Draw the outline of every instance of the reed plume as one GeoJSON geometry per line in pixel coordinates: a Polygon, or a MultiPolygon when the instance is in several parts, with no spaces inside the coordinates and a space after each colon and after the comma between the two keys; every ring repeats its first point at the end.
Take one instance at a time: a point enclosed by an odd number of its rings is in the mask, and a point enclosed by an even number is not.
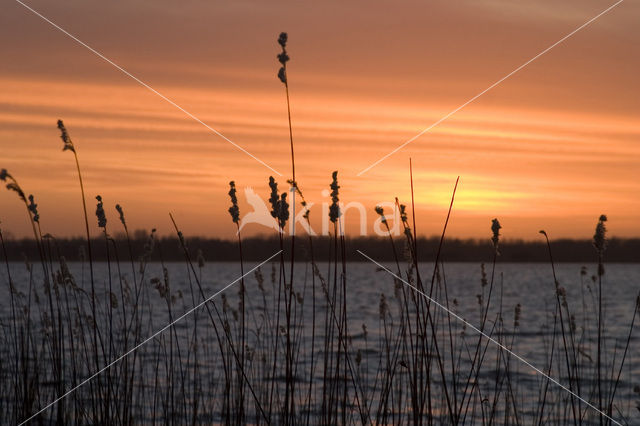
{"type": "MultiPolygon", "coordinates": [[[[599,410],[603,411],[602,398],[602,373],[601,369],[602,359],[602,330],[604,321],[602,315],[602,279],[604,272],[603,258],[607,243],[606,236],[606,226],[607,216],[603,214],[599,218],[593,238],[593,244],[597,253],[598,263],[598,322],[597,345],[597,368],[598,398],[598,406],[599,410]]],[[[600,417],[600,424],[604,424],[604,418],[601,412],[600,417]]]]}
{"type": "MultiPolygon", "coordinates": [[[[245,313],[245,295],[246,291],[244,282],[244,278],[241,278],[239,291],[240,299],[240,325],[241,329],[240,336],[240,364],[237,376],[237,385],[239,389],[239,393],[236,402],[239,423],[244,422],[244,381],[241,373],[245,367],[246,332],[245,313]]],[[[240,260],[241,277],[244,277],[244,272],[242,246],[239,223],[240,217],[240,213],[238,203],[236,186],[234,181],[229,181],[230,188],[228,194],[231,201],[231,205],[228,210],[233,222],[236,226],[237,230],[238,245],[240,260]]]]}
{"type": "MultiPolygon", "coordinates": [[[[97,313],[95,296],[95,284],[93,258],[86,201],[84,186],[78,156],[77,150],[62,120],[57,120],[57,126],[61,133],[60,137],[63,143],[63,151],[70,151],[73,153],[81,192],[82,203],[85,222],[85,227],[90,271],[92,315],[94,323],[93,330],[94,358],[96,371],[100,368],[98,356],[98,334],[96,320],[97,322],[97,313]]],[[[98,376],[98,388],[100,388],[100,379],[98,376]]]]}

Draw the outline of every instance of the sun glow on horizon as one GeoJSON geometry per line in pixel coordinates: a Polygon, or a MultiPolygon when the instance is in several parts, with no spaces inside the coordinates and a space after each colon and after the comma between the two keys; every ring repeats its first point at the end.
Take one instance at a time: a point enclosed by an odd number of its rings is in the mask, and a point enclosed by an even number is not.
{"type": "MultiPolygon", "coordinates": [[[[638,95],[632,89],[639,61],[628,54],[639,38],[627,25],[640,9],[630,6],[626,15],[613,14],[543,57],[405,147],[359,178],[357,173],[433,123],[566,32],[567,22],[581,21],[575,16],[552,20],[509,12],[509,19],[480,4],[459,11],[445,2],[434,4],[427,26],[421,5],[411,5],[412,13],[390,16],[377,6],[370,6],[356,23],[336,15],[333,2],[317,6],[317,13],[332,18],[332,33],[311,23],[303,10],[290,11],[298,18],[268,23],[254,16],[234,27],[237,10],[222,6],[201,6],[215,13],[216,28],[192,8],[182,11],[194,21],[187,32],[167,35],[155,29],[139,33],[148,23],[132,16],[109,40],[100,32],[103,24],[78,11],[88,28],[78,26],[58,9],[34,0],[34,6],[190,112],[281,173],[278,179],[283,190],[291,170],[285,95],[278,79],[275,36],[283,27],[292,28],[289,74],[297,179],[318,217],[333,170],[339,170],[341,202],[358,202],[368,208],[370,229],[375,205],[399,198],[402,203],[410,204],[408,158],[413,158],[418,232],[436,234],[448,208],[455,178],[460,176],[450,231],[452,236],[484,236],[488,219],[503,216],[514,237],[528,237],[537,226],[553,229],[558,236],[589,238],[596,218],[606,212],[612,219],[610,229],[619,236],[640,237],[640,131],[638,95]],[[372,32],[370,25],[383,19],[388,23],[372,32]],[[218,30],[229,36],[221,44],[218,30]],[[477,15],[492,21],[488,28],[477,15]]],[[[67,152],[63,154],[55,122],[63,118],[78,148],[89,204],[98,193],[103,196],[109,217],[116,202],[125,206],[133,227],[172,231],[166,212],[174,211],[184,224],[185,234],[233,237],[228,215],[228,181],[235,180],[239,188],[251,187],[268,199],[267,179],[272,172],[147,89],[39,21],[26,20],[21,9],[10,9],[7,13],[25,26],[10,24],[0,29],[4,41],[25,37],[22,49],[5,42],[7,69],[0,72],[0,136],[3,146],[0,168],[7,168],[38,201],[44,228],[56,236],[80,235],[82,222],[75,170],[67,152]],[[53,61],[50,51],[61,57],[53,61]]],[[[29,235],[29,228],[14,194],[2,190],[0,221],[17,236],[29,235]]],[[[173,19],[160,6],[149,8],[156,26],[173,19]]],[[[346,232],[359,233],[357,215],[348,213],[346,232]]],[[[101,6],[105,13],[126,13],[125,5],[101,6]]],[[[259,227],[248,227],[249,235],[263,232],[259,227]]],[[[251,208],[241,199],[241,214],[251,208]]]]}

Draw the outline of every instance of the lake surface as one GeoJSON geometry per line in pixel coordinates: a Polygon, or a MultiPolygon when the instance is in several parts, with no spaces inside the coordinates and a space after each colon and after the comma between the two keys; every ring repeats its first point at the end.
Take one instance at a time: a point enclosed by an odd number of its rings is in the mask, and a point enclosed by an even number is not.
{"type": "MultiPolygon", "coordinates": [[[[508,356],[511,397],[493,408],[494,423],[516,422],[508,406],[514,405],[518,422],[534,423],[540,406],[540,393],[547,383],[549,395],[546,421],[560,423],[567,419],[570,395],[516,358],[514,353],[547,373],[550,353],[556,353],[550,372],[552,377],[568,387],[570,380],[566,370],[553,274],[549,264],[497,264],[491,287],[492,265],[485,264],[486,283],[479,263],[444,263],[433,288],[431,307],[447,378],[458,385],[457,393],[470,382],[492,396],[508,356]],[[485,332],[513,352],[499,351],[498,345],[485,339],[479,348],[487,348],[484,361],[475,380],[469,380],[474,351],[478,345],[479,335],[471,326],[480,328],[486,314],[485,332]],[[445,306],[469,323],[447,314],[445,306]],[[483,310],[492,288],[489,312],[483,310]],[[514,326],[516,305],[519,309],[518,325],[514,326]]],[[[211,320],[218,317],[202,306],[136,349],[134,384],[131,393],[130,417],[136,422],[187,418],[189,409],[197,401],[196,419],[203,422],[221,422],[224,416],[222,379],[224,370],[211,320]]],[[[106,263],[95,264],[98,329],[113,336],[113,348],[108,348],[98,362],[104,366],[201,302],[241,276],[239,263],[208,263],[193,270],[185,263],[165,263],[170,305],[156,287],[166,281],[162,264],[152,262],[146,266],[143,279],[139,265],[134,265],[138,283],[134,284],[131,263],[111,264],[111,297],[106,263]],[[121,325],[133,316],[135,288],[142,288],[138,301],[141,318],[139,331],[125,343],[121,325]],[[114,311],[112,320],[108,318],[109,305],[114,311]]],[[[401,329],[402,300],[427,299],[371,262],[353,262],[346,264],[346,299],[332,310],[345,305],[351,367],[358,370],[360,399],[368,400],[373,420],[380,405],[380,370],[390,352],[383,342],[396,342],[401,329]]],[[[322,290],[322,279],[330,293],[334,277],[333,265],[318,263],[319,276],[314,276],[311,264],[297,263],[294,269],[294,317],[291,326],[297,347],[296,369],[298,414],[302,420],[306,411],[319,422],[322,417],[322,389],[327,333],[325,325],[333,316],[322,290]],[[316,384],[310,403],[306,391],[311,380],[316,384]],[[315,308],[312,295],[314,282],[316,298],[315,308]],[[312,335],[314,360],[311,365],[312,335]]],[[[584,399],[596,403],[594,392],[598,305],[597,265],[559,264],[555,268],[561,296],[566,292],[565,320],[567,336],[571,328],[584,399]]],[[[275,341],[268,331],[286,323],[285,313],[276,316],[280,271],[278,261],[261,266],[262,284],[253,271],[244,278],[246,327],[254,331],[245,336],[252,380],[261,399],[266,400],[274,377],[269,375],[275,341]]],[[[607,378],[616,378],[628,336],[640,286],[640,264],[608,264],[602,280],[602,356],[607,378]]],[[[615,386],[613,417],[627,424],[640,424],[640,395],[633,389],[640,384],[640,332],[634,328],[620,379],[604,381],[610,395],[615,386]]],[[[10,263],[12,279],[24,306],[30,283],[37,296],[32,297],[30,315],[33,322],[47,321],[47,293],[43,290],[42,269],[35,264],[29,272],[23,263],[10,263]]],[[[239,281],[213,299],[223,319],[219,332],[227,321],[231,336],[240,336],[239,281]]],[[[411,408],[406,395],[412,378],[399,367],[395,388],[406,402],[394,401],[385,418],[387,423],[409,422],[411,408]]],[[[96,394],[85,390],[86,385],[67,398],[67,418],[86,423],[92,416],[76,406],[96,394]]],[[[12,320],[6,271],[1,272],[0,315],[6,339],[9,343],[12,320]]],[[[77,287],[89,292],[89,270],[87,264],[70,263],[68,267],[77,287]]],[[[83,360],[67,345],[63,352],[68,365],[74,355],[78,375],[84,377],[95,371],[94,363],[83,360]]],[[[81,297],[75,310],[59,285],[60,307],[70,306],[71,317],[91,310],[88,293],[81,297]]],[[[490,410],[484,411],[482,402],[472,401],[464,422],[486,424],[490,410]]],[[[431,286],[433,264],[420,264],[420,271],[426,294],[431,286]]],[[[586,423],[598,421],[597,413],[584,403],[576,402],[586,423]]],[[[445,414],[438,414],[444,404],[442,396],[431,408],[435,422],[449,422],[445,414]]],[[[31,412],[56,396],[53,388],[38,395],[31,412]]],[[[256,409],[250,402],[246,422],[260,421],[256,409]]],[[[80,382],[67,368],[65,390],[80,382]]],[[[85,327],[77,341],[91,342],[91,327],[85,327]]],[[[357,410],[352,407],[347,423],[362,423],[357,410]]],[[[46,365],[47,349],[41,349],[42,375],[50,374],[46,365]]],[[[11,368],[3,368],[3,385],[11,386],[11,368]]],[[[2,346],[3,359],[14,357],[10,343],[2,346]]],[[[395,359],[406,364],[412,360],[409,349],[395,359]]],[[[434,366],[432,381],[441,389],[442,381],[434,366]]],[[[1,395],[6,406],[14,404],[8,390],[1,395]]],[[[53,408],[40,415],[53,422],[53,408]]],[[[389,261],[384,265],[393,271],[398,268],[389,261]]],[[[257,265],[245,263],[244,272],[257,265]]],[[[235,356],[227,352],[227,362],[235,356]]],[[[133,352],[126,358],[132,363],[133,352]]]]}

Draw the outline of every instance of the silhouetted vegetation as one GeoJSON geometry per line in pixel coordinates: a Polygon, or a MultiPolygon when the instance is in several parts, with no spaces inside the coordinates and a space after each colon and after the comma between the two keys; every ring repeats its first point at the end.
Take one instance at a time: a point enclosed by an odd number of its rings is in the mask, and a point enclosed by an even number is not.
{"type": "MultiPolygon", "coordinates": [[[[484,262],[493,250],[491,240],[464,239],[448,239],[444,242],[442,253],[449,262],[484,262]]],[[[538,242],[507,239],[501,242],[502,249],[500,256],[500,262],[548,262],[546,243],[542,239],[538,242]]],[[[238,261],[237,241],[202,237],[185,237],[188,247],[195,252],[201,250],[207,262],[228,261],[238,261]]],[[[555,262],[593,263],[597,261],[594,255],[593,241],[589,240],[560,239],[551,242],[555,262]]],[[[393,254],[389,249],[389,237],[345,237],[347,261],[363,261],[355,250],[365,248],[372,257],[384,261],[394,261],[393,254]]],[[[631,263],[640,261],[640,239],[627,239],[611,238],[605,256],[607,262],[631,263]]],[[[262,260],[265,253],[280,249],[279,237],[243,237],[243,253],[245,260],[251,261],[262,260]]],[[[6,240],[10,261],[37,260],[38,256],[37,246],[33,239],[6,240]]],[[[83,247],[86,247],[86,239],[78,238],[55,239],[52,248],[69,261],[81,261],[83,247]]],[[[164,261],[183,261],[183,253],[177,237],[164,237],[159,239],[165,248],[162,254],[164,261]]],[[[438,249],[439,237],[417,239],[419,258],[421,262],[434,260],[438,249]]],[[[316,261],[329,261],[329,247],[330,237],[314,237],[314,255],[316,261]]],[[[134,252],[141,253],[148,238],[148,232],[141,230],[133,232],[131,243],[134,252]]],[[[105,261],[107,253],[102,238],[96,238],[92,243],[94,261],[105,261]]],[[[309,246],[307,240],[303,238],[296,242],[299,250],[297,257],[300,262],[308,261],[309,246]]],[[[128,252],[126,237],[117,235],[114,239],[119,251],[128,252]]],[[[404,237],[397,237],[394,241],[401,250],[404,244],[404,237]]],[[[285,238],[285,251],[288,255],[289,238],[285,238]]],[[[159,255],[155,254],[151,260],[160,261],[159,255]]]]}
{"type": "MultiPolygon", "coordinates": [[[[401,238],[392,237],[382,207],[375,208],[390,235],[383,237],[346,238],[341,232],[338,171],[332,172],[330,220],[333,226],[330,237],[286,237],[282,232],[290,218],[286,191],[279,193],[276,180],[270,176],[272,216],[279,226],[272,238],[241,238],[235,181],[229,182],[230,215],[237,231],[237,241],[185,237],[171,215],[176,237],[157,238],[155,230],[129,232],[122,207],[116,204],[120,221],[108,226],[102,198],[98,194],[95,213],[102,238],[92,238],[77,150],[61,120],[58,124],[65,150],[73,152],[82,198],[86,239],[58,239],[41,231],[35,197],[24,192],[12,174],[0,168],[0,178],[25,206],[34,234],[31,240],[6,240],[0,231],[0,283],[5,284],[0,321],[0,419],[1,423],[76,424],[406,424],[596,424],[629,424],[637,413],[621,394],[634,389],[632,367],[638,363],[638,350],[631,345],[640,307],[640,294],[628,294],[629,314],[617,319],[624,331],[610,334],[604,262],[636,262],[640,253],[640,240],[606,239],[606,215],[599,216],[593,240],[551,240],[544,230],[539,242],[502,240],[498,218],[491,220],[491,239],[461,240],[445,238],[458,181],[440,237],[416,238],[412,166],[410,162],[411,200],[407,206],[395,199],[404,231],[401,238]],[[532,365],[520,352],[522,304],[504,305],[504,278],[496,264],[507,261],[547,262],[552,274],[533,296],[553,293],[555,301],[542,315],[540,366],[532,365]],[[355,322],[351,303],[356,279],[347,270],[348,262],[365,258],[374,263],[366,283],[391,282],[379,296],[377,327],[355,322]],[[444,260],[481,262],[481,277],[475,288],[477,301],[475,322],[456,298],[450,299],[444,260]],[[556,275],[557,261],[598,263],[597,274],[587,279],[587,267],[580,270],[580,298],[571,297],[556,275]],[[233,261],[237,278],[211,293],[210,283],[221,277],[207,275],[205,261],[233,261]],[[171,273],[167,261],[182,261],[180,274],[171,273]],[[263,261],[249,270],[244,268],[247,261],[263,261]],[[25,260],[25,268],[10,264],[9,260],[25,260]],[[125,230],[113,238],[111,229],[125,230]],[[391,270],[376,261],[393,263],[391,270]]],[[[281,33],[278,76],[288,92],[286,33],[281,33]]],[[[293,177],[287,181],[307,206],[296,178],[290,113],[288,113],[293,177]]]]}

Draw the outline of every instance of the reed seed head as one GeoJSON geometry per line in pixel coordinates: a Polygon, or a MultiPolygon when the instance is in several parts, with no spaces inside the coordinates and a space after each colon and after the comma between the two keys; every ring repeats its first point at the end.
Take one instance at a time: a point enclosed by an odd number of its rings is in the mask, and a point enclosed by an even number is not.
{"type": "Polygon", "coordinates": [[[386,217],[385,217],[383,208],[381,206],[377,206],[375,207],[375,211],[381,218],[381,222],[384,224],[388,223],[387,222],[386,217]]]}
{"type": "Polygon", "coordinates": [[[238,204],[238,200],[236,194],[236,189],[234,180],[229,182],[230,188],[228,195],[230,196],[232,205],[228,210],[232,218],[232,221],[237,224],[239,223],[239,213],[240,215],[238,204]]]}
{"type": "Polygon", "coordinates": [[[403,225],[405,235],[410,241],[412,237],[411,229],[408,223],[408,216],[406,210],[406,205],[403,204],[399,204],[398,198],[396,197],[395,201],[399,208],[400,218],[403,225]]]}
{"type": "Polygon", "coordinates": [[[152,277],[154,278],[151,278],[150,282],[158,292],[158,293],[163,299],[168,300],[169,296],[169,288],[166,282],[157,277],[152,277]]]}
{"type": "Polygon", "coordinates": [[[96,214],[98,221],[98,226],[101,228],[106,228],[106,225],[107,221],[103,205],[102,197],[99,195],[97,195],[96,198],[97,201],[96,214]]]}
{"type": "Polygon", "coordinates": [[[386,318],[388,311],[388,306],[385,295],[381,294],[380,298],[379,307],[379,315],[381,320],[383,320],[386,318]]]}
{"type": "Polygon", "coordinates": [[[278,42],[282,47],[284,49],[288,40],[288,34],[285,32],[281,32],[278,39],[278,42]]]}
{"type": "MultiPolygon", "coordinates": [[[[399,204],[400,216],[402,222],[408,222],[408,218],[406,210],[406,205],[402,204],[399,204]]],[[[396,199],[396,203],[398,201],[397,197],[396,199]]]]}
{"type": "Polygon", "coordinates": [[[146,243],[145,243],[143,251],[144,251],[143,258],[147,258],[150,257],[153,252],[155,245],[155,236],[156,230],[157,229],[153,228],[147,239],[146,243]]]}
{"type": "Polygon", "coordinates": [[[285,67],[281,67],[279,70],[277,75],[280,80],[283,84],[287,84],[287,80],[285,67]]]}
{"type": "Polygon", "coordinates": [[[340,186],[338,184],[337,176],[338,172],[334,171],[332,174],[332,182],[330,185],[331,190],[331,194],[332,203],[329,210],[329,216],[331,222],[336,223],[337,220],[341,215],[339,204],[339,190],[340,186]]]}
{"type": "Polygon", "coordinates": [[[484,263],[482,263],[481,266],[481,285],[482,287],[486,287],[488,285],[488,281],[484,263]]]}
{"type": "Polygon", "coordinates": [[[3,169],[0,170],[0,180],[5,181],[6,181],[7,177],[9,177],[10,176],[7,171],[7,170],[3,168],[3,169]]]}
{"type": "Polygon", "coordinates": [[[310,210],[311,209],[307,208],[308,203],[306,201],[302,192],[298,186],[296,181],[289,179],[288,178],[287,183],[291,185],[292,189],[299,195],[301,199],[301,203],[300,203],[304,210],[303,217],[305,220],[309,221],[310,210]]]}
{"type": "Polygon", "coordinates": [[[57,122],[57,126],[58,128],[61,132],[61,138],[64,144],[63,151],[69,150],[75,153],[75,149],[74,145],[62,120],[58,120],[57,122]]]}
{"type": "Polygon", "coordinates": [[[302,195],[299,189],[298,190],[297,182],[292,179],[287,179],[287,181],[286,182],[297,192],[301,195],[302,195]]]}
{"type": "Polygon", "coordinates": [[[290,59],[286,51],[286,45],[288,38],[286,32],[282,32],[278,38],[278,42],[282,48],[282,52],[277,55],[278,61],[283,65],[279,70],[277,75],[279,79],[283,84],[287,85],[286,64],[290,59]]]}
{"type": "Polygon", "coordinates": [[[271,214],[273,218],[278,218],[278,203],[279,199],[277,182],[275,180],[272,175],[269,178],[269,186],[271,190],[269,201],[271,205],[271,214]]]}
{"type": "Polygon", "coordinates": [[[491,229],[493,234],[492,239],[493,244],[496,251],[498,250],[499,239],[500,235],[499,231],[502,228],[497,218],[493,218],[495,219],[492,219],[492,224],[491,229]]]}
{"type": "Polygon", "coordinates": [[[278,53],[277,57],[279,61],[282,65],[285,65],[288,60],[289,62],[290,58],[287,53],[283,52],[279,54],[278,53]]]}
{"type": "Polygon", "coordinates": [[[277,209],[278,213],[277,218],[281,229],[284,229],[286,222],[289,218],[289,205],[286,200],[287,193],[282,193],[280,199],[277,204],[277,209]]]}
{"type": "Polygon", "coordinates": [[[123,210],[121,206],[118,204],[116,204],[115,208],[119,214],[119,218],[122,224],[126,227],[126,223],[123,210]]]}
{"type": "Polygon", "coordinates": [[[605,249],[607,244],[606,237],[606,228],[605,223],[607,220],[607,215],[601,215],[597,224],[595,232],[593,239],[593,244],[595,248],[599,255],[602,255],[605,249]]]}
{"type": "Polygon", "coordinates": [[[39,217],[40,217],[37,210],[37,205],[34,201],[34,196],[29,194],[28,198],[29,202],[28,207],[29,211],[32,213],[34,222],[39,222],[39,217]]]}
{"type": "Polygon", "coordinates": [[[6,185],[6,188],[10,191],[12,191],[16,192],[20,199],[26,202],[26,198],[24,193],[23,191],[18,184],[14,181],[6,185]]]}
{"type": "Polygon", "coordinates": [[[556,283],[556,287],[557,295],[562,298],[565,298],[566,296],[566,289],[562,286],[557,285],[560,283],[556,283]]]}

